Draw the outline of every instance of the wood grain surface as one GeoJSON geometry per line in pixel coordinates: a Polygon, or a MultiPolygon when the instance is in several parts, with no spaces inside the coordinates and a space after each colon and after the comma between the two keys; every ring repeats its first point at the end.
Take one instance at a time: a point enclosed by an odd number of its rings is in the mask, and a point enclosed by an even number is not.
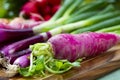
{"type": "Polygon", "coordinates": [[[120,44],[119,44],[115,46],[109,50],[107,50],[109,51],[103,54],[90,59],[86,60],[81,63],[81,67],[77,68],[74,68],[67,72],[63,74],[55,75],[57,74],[52,74],[49,76],[43,79],[39,78],[25,78],[18,76],[11,78],[6,78],[4,77],[5,75],[4,71],[1,71],[0,76],[0,80],[95,80],[100,77],[110,72],[119,68],[120,68],[120,44]]]}

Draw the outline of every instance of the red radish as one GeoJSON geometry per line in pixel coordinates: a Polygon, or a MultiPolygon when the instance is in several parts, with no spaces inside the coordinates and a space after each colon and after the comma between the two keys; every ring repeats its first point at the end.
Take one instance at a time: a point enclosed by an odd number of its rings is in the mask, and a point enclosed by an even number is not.
{"type": "Polygon", "coordinates": [[[39,4],[37,5],[41,7],[46,6],[47,2],[47,0],[32,0],[35,1],[39,4]]]}
{"type": "Polygon", "coordinates": [[[42,12],[43,15],[50,14],[51,13],[51,9],[50,6],[45,6],[42,12]]]}
{"type": "Polygon", "coordinates": [[[61,1],[62,0],[47,0],[50,5],[60,5],[61,1]]]}
{"type": "Polygon", "coordinates": [[[50,15],[46,15],[44,18],[46,22],[48,20],[52,17],[50,15]]]}
{"type": "Polygon", "coordinates": [[[44,7],[47,6],[47,0],[32,0],[37,3],[36,6],[38,7],[39,11],[43,11],[44,7]]]}
{"type": "Polygon", "coordinates": [[[30,16],[32,12],[33,13],[38,13],[37,3],[35,2],[27,2],[22,8],[22,9],[21,13],[25,13],[25,15],[30,16]]]}
{"type": "MultiPolygon", "coordinates": [[[[44,51],[46,54],[46,48],[55,58],[60,59],[66,59],[72,62],[78,59],[79,58],[88,57],[92,57],[102,53],[106,51],[113,46],[117,44],[120,40],[120,36],[113,34],[106,33],[102,33],[88,32],[90,33],[74,34],[61,34],[54,36],[49,39],[47,43],[39,43],[41,44],[40,46],[36,44],[35,43],[36,47],[37,50],[37,48],[39,49],[38,54],[36,51],[35,53],[33,52],[34,55],[40,55],[40,52],[44,51]],[[45,48],[45,46],[48,45],[49,46],[45,48]],[[42,45],[46,45],[44,46],[42,45]]],[[[33,44],[33,48],[35,49],[35,47],[33,44]]]]}
{"type": "Polygon", "coordinates": [[[55,5],[57,6],[53,6],[52,10],[51,14],[52,12],[52,16],[60,7],[60,5],[55,5]]]}
{"type": "MultiPolygon", "coordinates": [[[[22,15],[26,14],[24,15],[31,19],[36,21],[40,21],[42,19],[43,21],[43,19],[39,17],[39,16],[43,17],[41,16],[51,15],[51,16],[58,10],[59,6],[57,5],[60,5],[61,0],[31,0],[25,4],[22,8],[22,10],[20,14],[22,15]],[[33,15],[34,14],[38,14],[40,16],[33,15]],[[52,6],[53,8],[54,9],[51,8],[52,6]]],[[[49,20],[50,17],[46,16],[48,17],[44,17],[47,18],[45,20],[49,20]]]]}

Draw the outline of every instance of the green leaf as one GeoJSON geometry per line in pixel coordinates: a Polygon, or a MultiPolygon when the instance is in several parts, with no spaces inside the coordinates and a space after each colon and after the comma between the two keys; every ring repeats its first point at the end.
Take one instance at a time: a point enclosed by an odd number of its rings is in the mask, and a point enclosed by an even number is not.
{"type": "Polygon", "coordinates": [[[28,66],[27,68],[21,68],[20,67],[19,72],[21,75],[26,77],[34,75],[30,72],[28,72],[28,68],[29,70],[28,66]]]}
{"type": "Polygon", "coordinates": [[[44,61],[44,56],[42,55],[40,56],[38,56],[36,63],[36,64],[39,69],[40,70],[44,70],[44,63],[43,65],[44,61]]]}
{"type": "Polygon", "coordinates": [[[58,70],[62,67],[63,63],[64,62],[58,61],[55,62],[57,69],[58,67],[58,70]]]}
{"type": "Polygon", "coordinates": [[[68,63],[64,63],[61,68],[62,70],[66,69],[72,65],[70,64],[67,62],[68,63]]]}
{"type": "Polygon", "coordinates": [[[74,62],[69,62],[68,60],[64,60],[52,59],[52,60],[45,64],[45,66],[46,70],[52,73],[58,74],[63,73],[69,70],[73,67],[75,67],[78,66],[76,67],[80,66],[80,61],[79,60],[74,62]]]}

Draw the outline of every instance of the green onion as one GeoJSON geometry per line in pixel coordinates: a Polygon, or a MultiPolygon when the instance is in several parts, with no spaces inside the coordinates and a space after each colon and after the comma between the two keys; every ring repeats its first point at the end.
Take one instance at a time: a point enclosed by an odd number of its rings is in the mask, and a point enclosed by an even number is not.
{"type": "Polygon", "coordinates": [[[95,31],[98,32],[110,32],[120,30],[120,25],[116,25],[114,26],[105,28],[95,31]]]}
{"type": "Polygon", "coordinates": [[[102,29],[108,27],[109,27],[120,24],[120,16],[117,17],[113,18],[112,18],[108,20],[98,23],[94,25],[92,25],[88,27],[81,29],[76,30],[72,32],[72,34],[76,34],[84,32],[92,31],[96,31],[100,29],[102,29]]]}

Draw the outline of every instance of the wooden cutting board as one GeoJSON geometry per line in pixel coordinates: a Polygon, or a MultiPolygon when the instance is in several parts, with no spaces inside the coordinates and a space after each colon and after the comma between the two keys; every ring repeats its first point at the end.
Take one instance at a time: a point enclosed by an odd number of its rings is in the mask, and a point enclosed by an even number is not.
{"type": "Polygon", "coordinates": [[[57,74],[52,74],[47,77],[43,79],[39,78],[25,78],[18,76],[11,78],[7,78],[3,77],[5,76],[5,73],[2,71],[1,70],[0,76],[0,80],[94,80],[114,70],[120,68],[120,44],[117,45],[113,47],[107,52],[103,54],[87,60],[82,62],[81,65],[82,66],[78,68],[74,68],[67,72],[63,74],[55,75],[57,74]]]}

